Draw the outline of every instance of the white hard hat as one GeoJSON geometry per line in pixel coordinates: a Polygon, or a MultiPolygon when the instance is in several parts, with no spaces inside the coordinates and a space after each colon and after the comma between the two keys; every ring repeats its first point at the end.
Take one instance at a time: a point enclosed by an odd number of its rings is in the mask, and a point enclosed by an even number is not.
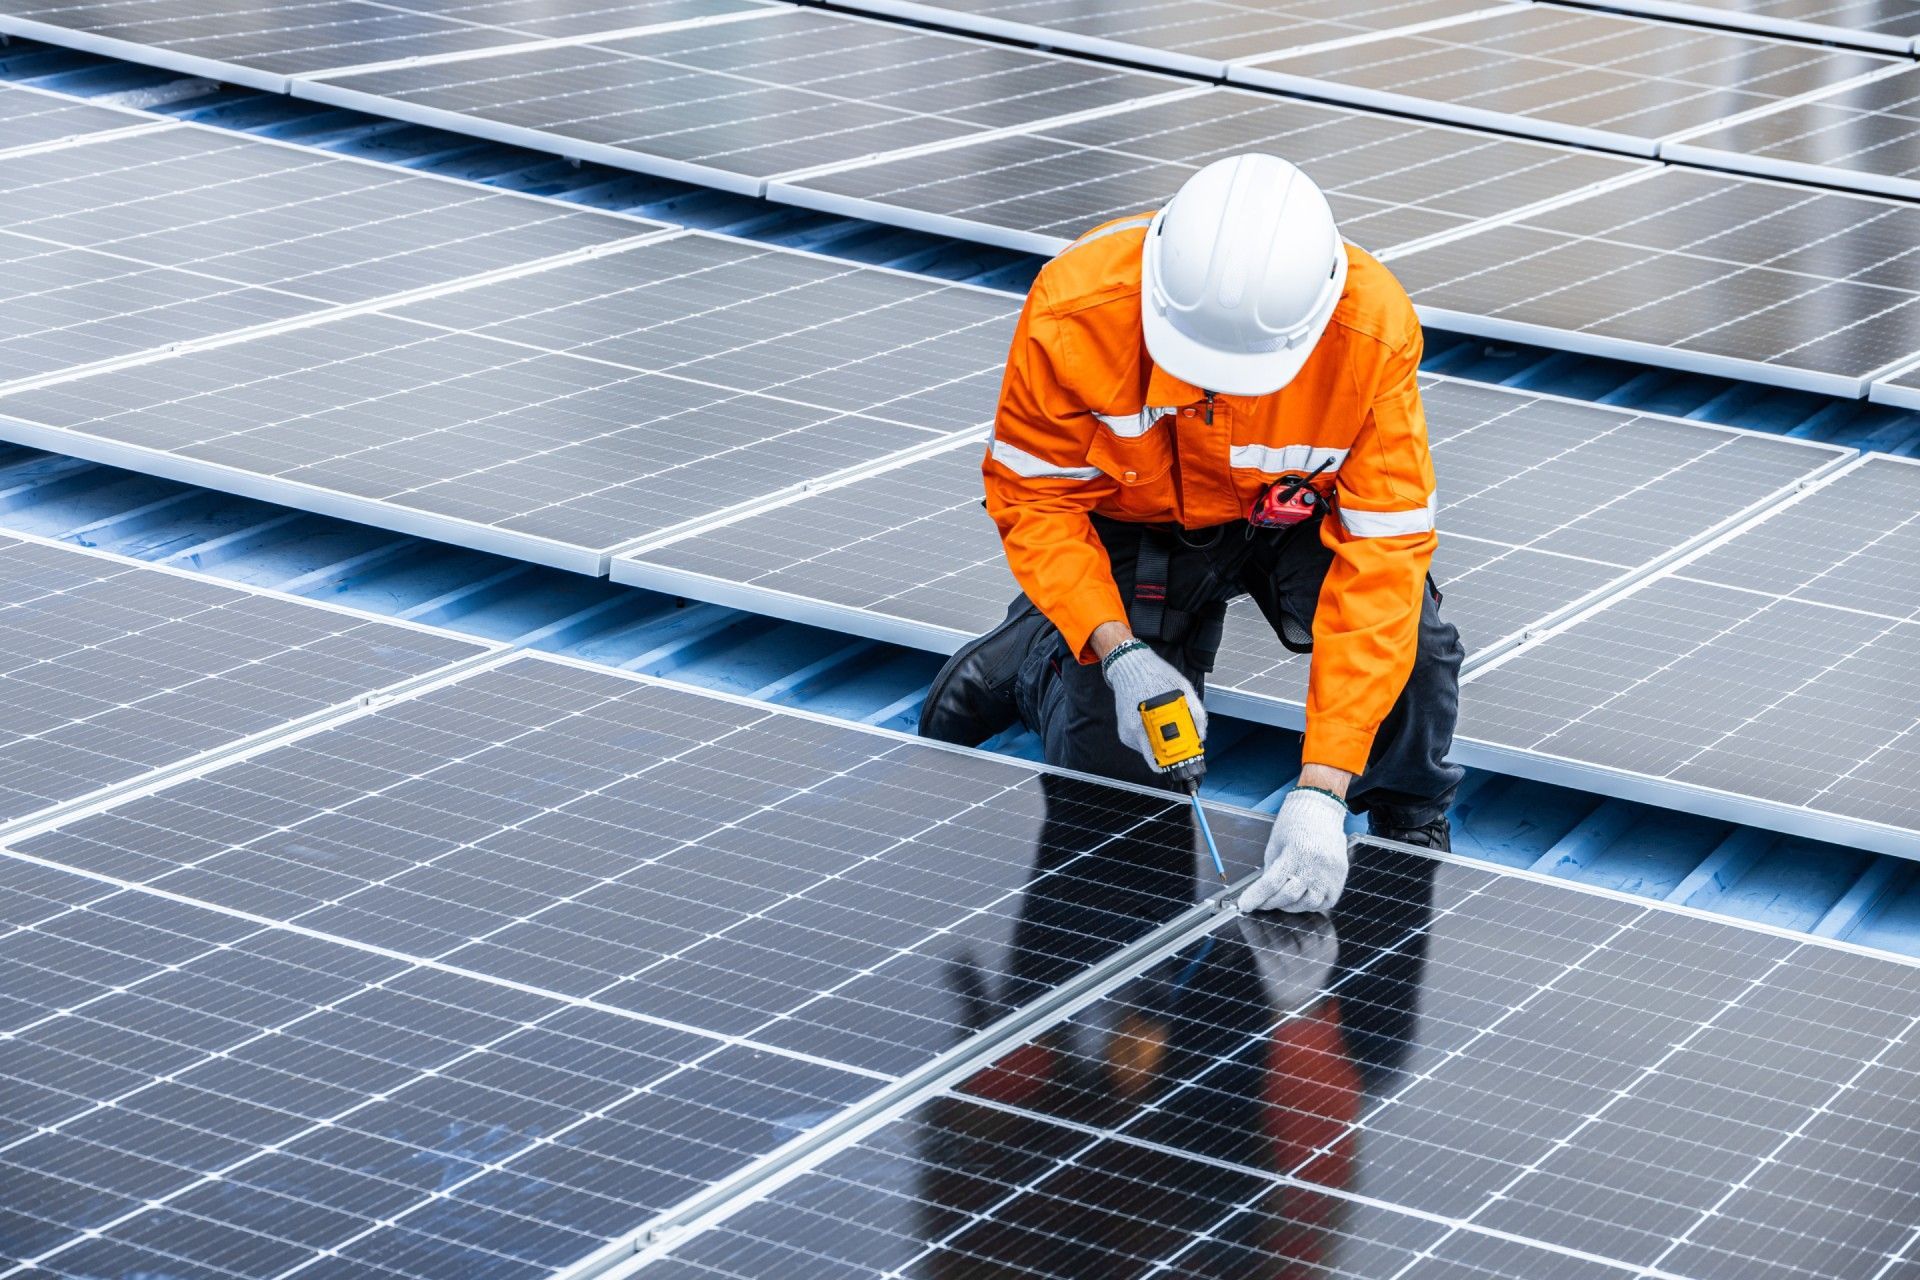
{"type": "Polygon", "coordinates": [[[1252,153],[1213,162],[1192,176],[1153,220],[1145,240],[1142,299],[1145,340],[1150,356],[1165,371],[1204,390],[1235,395],[1264,395],[1292,382],[1326,329],[1344,290],[1348,260],[1328,203],[1316,184],[1292,164],[1269,155],[1252,153]]]}

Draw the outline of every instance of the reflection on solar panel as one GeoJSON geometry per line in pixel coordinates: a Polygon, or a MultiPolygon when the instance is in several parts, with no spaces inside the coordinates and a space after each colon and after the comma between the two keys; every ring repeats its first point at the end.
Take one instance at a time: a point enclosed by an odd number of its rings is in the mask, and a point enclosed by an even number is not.
{"type": "Polygon", "coordinates": [[[1212,160],[1254,149],[1282,155],[1305,169],[1328,194],[1344,235],[1377,253],[1634,172],[1639,162],[1230,89],[1214,89],[1193,97],[848,168],[769,185],[770,198],[1051,255],[1092,225],[1162,205],[1194,170],[1212,160]]]}
{"type": "Polygon", "coordinates": [[[1604,7],[1648,16],[1677,18],[1901,53],[1909,52],[1920,33],[1920,4],[1913,0],[1602,0],[1604,7]]]}
{"type": "Polygon", "coordinates": [[[648,1280],[788,1275],[1333,1276],[1364,1280],[1500,1280],[1898,1275],[1914,1237],[1907,1160],[1920,1120],[1913,1030],[1920,1018],[1911,965],[1682,913],[1361,845],[1349,891],[1330,921],[1236,918],[902,1118],[881,1127],[633,1273],[648,1280]]]}
{"type": "MultiPolygon", "coordinates": [[[[1848,455],[1844,451],[1444,379],[1428,379],[1424,392],[1440,492],[1442,540],[1434,571],[1446,593],[1447,611],[1479,661],[1597,591],[1615,587],[1848,455]]],[[[614,579],[945,652],[998,622],[1015,590],[993,527],[979,506],[979,443],[965,442],[937,455],[807,495],[770,519],[764,511],[623,555],[611,566],[614,579]]],[[[1297,723],[1307,663],[1286,653],[1249,600],[1234,607],[1209,697],[1260,719],[1297,723]]]]}
{"type": "Polygon", "coordinates": [[[1215,78],[1224,77],[1227,61],[1350,38],[1390,29],[1458,19],[1463,16],[1510,7],[1498,0],[1262,0],[1252,4],[1229,0],[850,0],[848,7],[1099,56],[1112,57],[1215,78]]]}
{"type": "Polygon", "coordinates": [[[362,696],[482,654],[488,647],[437,633],[130,563],[98,554],[12,536],[0,539],[0,764],[0,820],[11,820],[325,711],[350,707],[362,696]]]}
{"type": "Polygon", "coordinates": [[[1609,771],[1630,779],[1635,792],[1681,799],[1691,811],[1767,821],[1768,826],[1909,856],[1920,853],[1920,717],[1911,693],[1920,644],[1920,464],[1874,456],[1720,544],[1472,677],[1461,732],[1537,773],[1609,771]]]}
{"type": "Polygon", "coordinates": [[[1470,124],[1650,156],[1673,134],[1899,65],[1880,56],[1544,5],[1514,9],[1492,17],[1423,33],[1399,35],[1233,68],[1233,78],[1249,83],[1470,124]]]}
{"type": "Polygon", "coordinates": [[[775,9],[753,0],[426,0],[411,4],[372,0],[278,0],[264,6],[252,0],[127,0],[103,5],[94,0],[5,0],[0,3],[0,31],[273,92],[286,92],[290,77],[324,70],[499,49],[547,38],[775,9]]]}
{"type": "Polygon", "coordinates": [[[294,92],[321,101],[756,195],[770,175],[871,156],[1175,92],[1197,91],[1180,81],[797,7],[762,19],[575,46],[506,53],[486,58],[304,82],[294,92]]]}
{"type": "Polygon", "coordinates": [[[271,324],[627,242],[664,229],[660,224],[201,128],[183,127],[0,159],[0,386],[271,324]]]}
{"type": "Polygon", "coordinates": [[[1910,251],[1920,234],[1920,209],[1889,201],[1680,169],[1664,169],[1649,178],[1396,258],[1392,266],[1429,323],[1452,329],[1839,395],[1863,396],[1873,377],[1920,355],[1920,281],[1910,251]]]}
{"type": "Polygon", "coordinates": [[[1690,163],[1906,197],[1920,195],[1920,81],[1912,70],[1682,138],[1663,147],[1663,155],[1690,163]]]}
{"type": "MultiPolygon", "coordinates": [[[[546,659],[520,657],[14,844],[46,870],[72,869],[121,889],[95,909],[164,926],[167,937],[83,921],[11,939],[35,980],[9,986],[4,1015],[28,1026],[0,1051],[1,1094],[43,1128],[0,1154],[34,1194],[8,1198],[31,1256],[76,1273],[164,1254],[242,1277],[277,1276],[326,1249],[406,1277],[515,1276],[564,1265],[914,1073],[1168,921],[1196,919],[1194,838],[1178,800],[1033,772],[1029,767],[546,659]],[[113,938],[118,959],[61,940],[67,927],[83,944],[113,938]]],[[[1235,875],[1257,865],[1266,821],[1224,812],[1217,828],[1235,875]]],[[[31,874],[0,857],[10,888],[31,874]]]]}
{"type": "Polygon", "coordinates": [[[41,441],[72,453],[589,573],[603,572],[606,552],[639,537],[978,426],[989,407],[1018,300],[1003,294],[714,237],[684,235],[385,313],[360,314],[0,398],[0,437],[41,441]]]}
{"type": "Polygon", "coordinates": [[[0,85],[0,157],[13,150],[55,145],[82,136],[131,129],[156,129],[166,127],[166,122],[149,115],[105,107],[54,94],[38,92],[10,85],[0,85]]]}

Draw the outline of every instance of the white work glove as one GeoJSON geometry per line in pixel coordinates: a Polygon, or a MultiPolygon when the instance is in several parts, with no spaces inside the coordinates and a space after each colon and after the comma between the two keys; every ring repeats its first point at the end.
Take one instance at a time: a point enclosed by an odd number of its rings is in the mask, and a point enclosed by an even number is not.
{"type": "Polygon", "coordinates": [[[1275,1011],[1284,1015],[1302,1012],[1324,991],[1338,955],[1338,937],[1332,922],[1323,915],[1297,919],[1276,919],[1271,917],[1243,916],[1237,921],[1240,934],[1252,952],[1262,984],[1275,1011]]]}
{"type": "Polygon", "coordinates": [[[1103,674],[1116,699],[1116,714],[1119,737],[1123,744],[1139,752],[1151,771],[1162,772],[1155,758],[1140,711],[1140,704],[1175,690],[1183,694],[1187,701],[1200,739],[1204,743],[1207,731],[1207,714],[1198,696],[1188,680],[1144,643],[1126,642],[1131,646],[1103,663],[1103,674]]]}
{"type": "Polygon", "coordinates": [[[1348,870],[1348,854],[1344,826],[1347,815],[1345,804],[1320,791],[1298,788],[1289,793],[1278,813],[1265,852],[1265,868],[1259,879],[1242,893],[1238,904],[1243,911],[1323,912],[1334,906],[1343,890],[1348,870]]]}

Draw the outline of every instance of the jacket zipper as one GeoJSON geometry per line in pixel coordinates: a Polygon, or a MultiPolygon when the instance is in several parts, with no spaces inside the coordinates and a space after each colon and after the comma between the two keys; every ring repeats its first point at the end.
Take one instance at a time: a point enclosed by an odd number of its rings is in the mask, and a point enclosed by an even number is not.
{"type": "Polygon", "coordinates": [[[1214,422],[1214,408],[1215,396],[1213,392],[1205,391],[1205,410],[1204,421],[1206,425],[1211,426],[1214,422]]]}

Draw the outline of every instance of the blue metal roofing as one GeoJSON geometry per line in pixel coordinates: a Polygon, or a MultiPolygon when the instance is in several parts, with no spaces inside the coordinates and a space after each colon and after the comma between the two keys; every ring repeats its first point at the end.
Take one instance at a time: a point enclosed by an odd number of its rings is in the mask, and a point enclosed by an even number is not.
{"type": "MultiPolygon", "coordinates": [[[[596,580],[33,450],[0,445],[0,524],[135,556],[875,724],[910,728],[936,657],[596,580]]],[[[1455,810],[1456,849],[1475,857],[1920,956],[1920,867],[1894,859],[1481,772],[1470,777],[1455,810]]],[[[1030,256],[765,203],[749,198],[587,165],[282,97],[239,90],[25,41],[0,46],[0,77],[393,163],[938,276],[1022,290],[1040,263],[1030,256]]],[[[1432,333],[1427,363],[1435,372],[1920,457],[1920,414],[1557,352],[1432,333]]],[[[1298,762],[1296,735],[1222,720],[1213,734],[1208,794],[1233,803],[1273,808],[1298,762]]],[[[991,745],[1033,759],[1037,745],[1023,732],[991,745]]]]}

